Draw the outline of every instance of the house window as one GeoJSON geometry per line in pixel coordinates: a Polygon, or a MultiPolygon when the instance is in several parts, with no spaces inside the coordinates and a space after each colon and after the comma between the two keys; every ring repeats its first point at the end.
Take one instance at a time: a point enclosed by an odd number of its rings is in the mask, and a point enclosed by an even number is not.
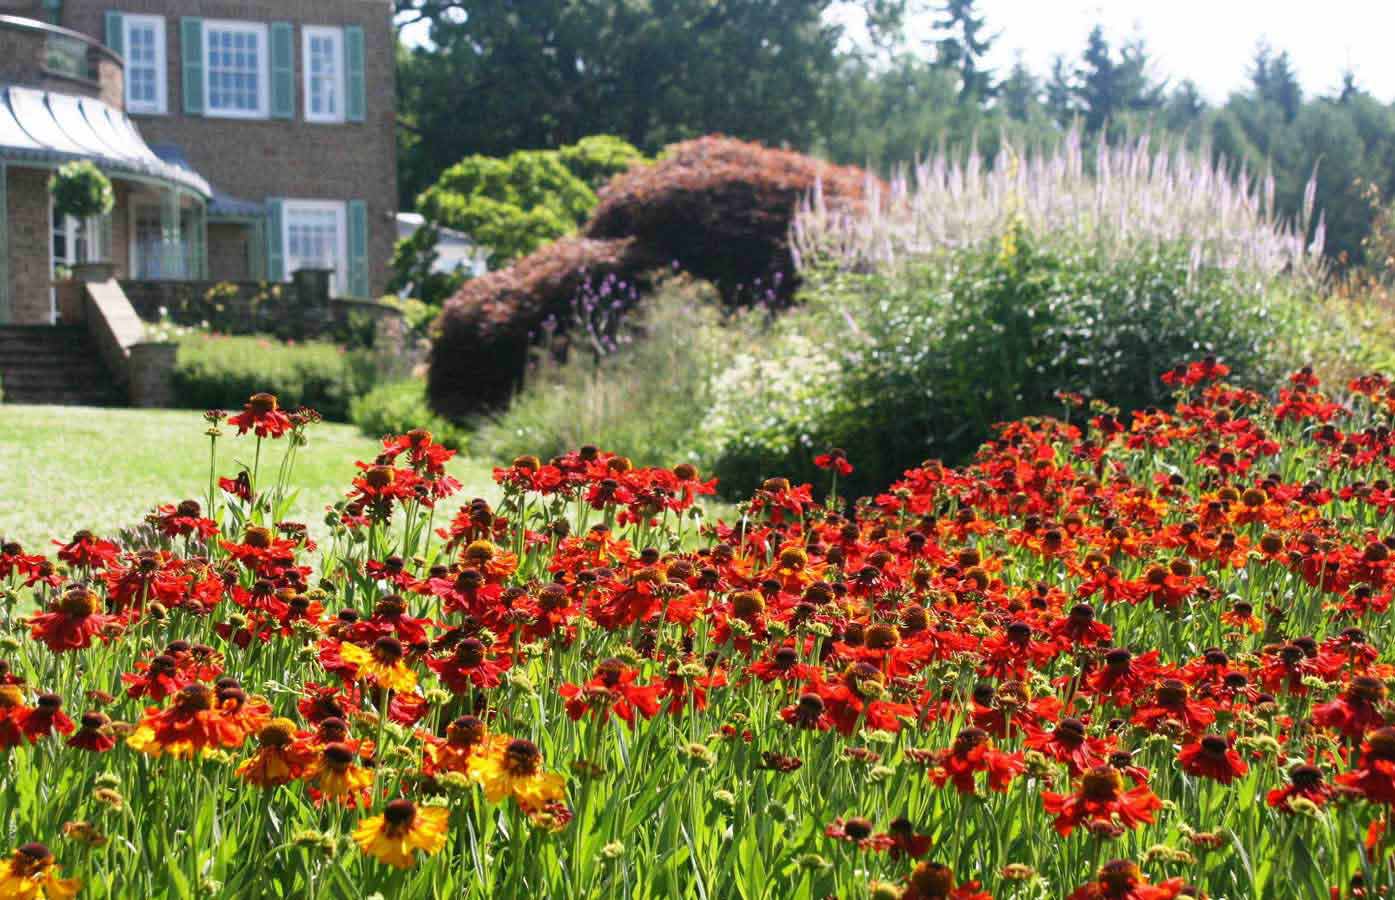
{"type": "Polygon", "coordinates": [[[55,275],[59,268],[71,268],[73,265],[91,260],[100,244],[100,220],[96,217],[86,220],[82,220],[69,216],[60,216],[51,210],[52,232],[51,256],[55,275]]]}
{"type": "Polygon", "coordinates": [[[125,15],[120,18],[124,32],[126,104],[129,111],[137,113],[164,114],[167,110],[165,19],[159,16],[125,15]]]}
{"type": "Polygon", "coordinates": [[[347,285],[347,254],[346,205],[341,202],[287,200],[284,205],[283,222],[283,242],[285,257],[285,271],[288,276],[303,268],[332,269],[331,292],[337,292],[339,288],[347,285]]]}
{"type": "Polygon", "coordinates": [[[195,226],[193,220],[181,210],[179,226],[179,246],[177,252],[171,253],[166,245],[162,209],[159,203],[135,202],[131,204],[132,268],[135,278],[144,280],[183,279],[195,270],[195,245],[192,230],[195,226]]]}
{"type": "Polygon", "coordinates": [[[268,117],[269,69],[267,26],[261,24],[237,22],[204,21],[205,71],[207,114],[213,116],[252,118],[268,117]]]}
{"type": "Polygon", "coordinates": [[[318,26],[306,26],[302,29],[303,43],[303,62],[306,120],[313,122],[341,122],[345,121],[343,29],[318,26]]]}

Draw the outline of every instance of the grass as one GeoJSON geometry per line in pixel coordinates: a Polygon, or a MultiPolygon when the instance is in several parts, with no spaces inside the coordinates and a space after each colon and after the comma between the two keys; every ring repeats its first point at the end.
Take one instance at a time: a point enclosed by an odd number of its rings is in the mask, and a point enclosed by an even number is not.
{"type": "MultiPolygon", "coordinates": [[[[139,522],[154,504],[204,497],[208,485],[208,441],[200,415],[197,411],[146,410],[0,405],[0,498],[0,535],[19,541],[32,552],[44,552],[53,538],[66,538],[83,527],[104,535],[139,522]]],[[[342,496],[355,472],[353,460],[373,458],[379,443],[360,434],[352,426],[322,423],[311,428],[308,445],[298,453],[296,465],[299,494],[291,519],[306,522],[316,538],[324,537],[323,507],[342,496]]],[[[463,483],[465,496],[495,496],[487,465],[467,459],[456,459],[450,472],[463,483]]],[[[225,437],[219,444],[219,475],[234,475],[237,461],[251,462],[253,440],[225,437]]],[[[270,461],[278,463],[283,447],[273,446],[270,461]]]]}

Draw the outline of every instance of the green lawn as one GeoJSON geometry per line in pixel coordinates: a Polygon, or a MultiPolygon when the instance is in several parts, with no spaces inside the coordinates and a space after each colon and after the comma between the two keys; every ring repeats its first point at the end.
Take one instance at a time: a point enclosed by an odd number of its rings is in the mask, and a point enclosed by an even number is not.
{"type": "MultiPolygon", "coordinates": [[[[138,522],[154,505],[204,497],[207,489],[208,441],[199,411],[140,410],[73,407],[0,405],[0,536],[21,541],[28,550],[48,550],[51,538],[68,538],[76,529],[87,528],[101,534],[138,522]]],[[[298,452],[294,479],[301,491],[291,518],[310,524],[314,535],[324,536],[323,508],[343,494],[355,473],[354,460],[371,458],[378,445],[347,425],[322,423],[309,430],[309,444],[298,452]]],[[[464,485],[460,503],[478,495],[494,497],[488,466],[468,459],[456,459],[450,470],[464,485]]],[[[254,439],[233,437],[231,428],[219,443],[219,475],[235,475],[237,459],[251,463],[254,439]]],[[[279,464],[283,444],[269,441],[263,447],[263,466],[279,464]]]]}

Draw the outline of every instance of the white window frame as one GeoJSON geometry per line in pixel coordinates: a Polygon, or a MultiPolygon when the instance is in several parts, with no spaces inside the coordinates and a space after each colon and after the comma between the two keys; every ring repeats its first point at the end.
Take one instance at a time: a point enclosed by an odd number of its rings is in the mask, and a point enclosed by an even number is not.
{"type": "Polygon", "coordinates": [[[347,71],[345,51],[344,29],[340,27],[307,25],[302,27],[302,65],[305,120],[314,123],[337,124],[346,122],[347,100],[347,71]],[[334,45],[336,74],[335,95],[337,111],[332,114],[314,114],[312,106],[312,93],[311,44],[312,38],[332,38],[334,45]]]}
{"type": "Polygon", "coordinates": [[[296,270],[290,250],[290,229],[295,214],[301,212],[321,213],[329,211],[336,214],[336,261],[332,289],[341,292],[348,288],[348,204],[342,201],[299,199],[284,199],[282,203],[282,232],[281,237],[285,280],[289,281],[296,270]]]}
{"type": "MultiPolygon", "coordinates": [[[[83,262],[77,256],[77,239],[80,233],[89,247],[99,244],[101,239],[99,217],[94,217],[85,221],[69,216],[64,217],[60,228],[57,214],[50,196],[48,230],[49,266],[50,278],[54,274],[58,264],[70,268],[83,262]],[[59,229],[63,231],[67,259],[58,259],[55,234],[59,229]]],[[[57,296],[55,287],[51,287],[49,292],[50,304],[50,321],[56,322],[58,318],[57,296]]]]}
{"type": "Polygon", "coordinates": [[[126,110],[131,113],[165,115],[168,111],[168,67],[166,25],[164,16],[131,14],[122,14],[121,21],[123,45],[128,50],[132,46],[131,35],[133,28],[153,28],[155,45],[155,63],[156,99],[154,103],[133,100],[130,94],[130,78],[125,78],[126,110]]]}
{"type": "Polygon", "coordinates": [[[209,117],[248,119],[270,119],[270,81],[271,77],[269,28],[267,24],[235,20],[203,20],[203,33],[204,114],[209,117]],[[256,34],[258,42],[258,108],[254,110],[219,109],[214,107],[212,86],[213,68],[211,58],[213,51],[210,33],[215,31],[236,32],[256,34]]]}

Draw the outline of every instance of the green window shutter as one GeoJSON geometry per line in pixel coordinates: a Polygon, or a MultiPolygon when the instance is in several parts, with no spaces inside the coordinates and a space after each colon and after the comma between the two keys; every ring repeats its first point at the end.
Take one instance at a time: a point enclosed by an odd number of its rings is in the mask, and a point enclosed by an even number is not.
{"type": "Polygon", "coordinates": [[[199,18],[182,18],[181,23],[182,85],[183,106],[186,115],[202,115],[204,111],[204,61],[203,20],[199,18]]]}
{"type": "Polygon", "coordinates": [[[348,295],[354,297],[366,297],[370,295],[367,258],[368,254],[368,233],[367,208],[364,201],[355,200],[348,203],[348,295]]]}
{"type": "Polygon", "coordinates": [[[344,28],[344,37],[346,81],[346,118],[353,122],[365,122],[366,106],[365,67],[364,63],[365,49],[364,30],[356,25],[344,28]]]}
{"type": "Polygon", "coordinates": [[[124,38],[123,17],[120,12],[108,11],[105,14],[105,42],[107,47],[119,55],[124,57],[124,38]]]}
{"type": "Polygon", "coordinates": [[[273,22],[270,27],[271,91],[271,114],[273,118],[290,119],[294,118],[294,50],[293,27],[289,22],[273,22]]]}
{"type": "Polygon", "coordinates": [[[265,233],[266,243],[266,264],[265,273],[267,281],[276,282],[282,281],[286,278],[283,233],[284,201],[277,199],[267,200],[267,212],[265,233]]]}

